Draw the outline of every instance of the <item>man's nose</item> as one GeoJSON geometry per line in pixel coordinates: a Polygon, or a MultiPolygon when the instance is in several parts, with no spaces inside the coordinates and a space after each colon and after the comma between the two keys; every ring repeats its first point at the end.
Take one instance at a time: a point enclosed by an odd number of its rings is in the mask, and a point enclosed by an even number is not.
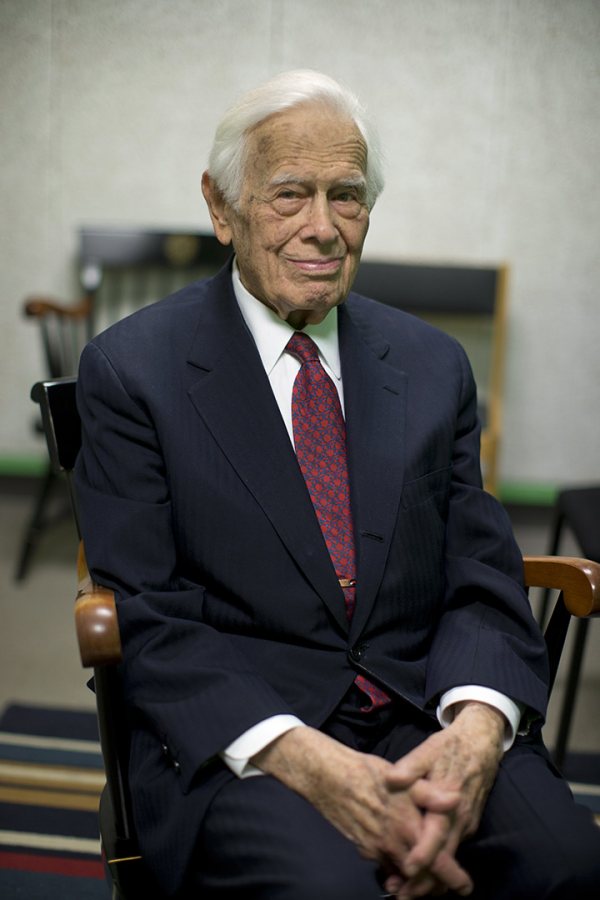
{"type": "Polygon", "coordinates": [[[321,243],[327,243],[336,239],[338,234],[329,200],[326,196],[317,195],[310,201],[308,213],[308,220],[304,230],[304,237],[317,239],[321,243]]]}

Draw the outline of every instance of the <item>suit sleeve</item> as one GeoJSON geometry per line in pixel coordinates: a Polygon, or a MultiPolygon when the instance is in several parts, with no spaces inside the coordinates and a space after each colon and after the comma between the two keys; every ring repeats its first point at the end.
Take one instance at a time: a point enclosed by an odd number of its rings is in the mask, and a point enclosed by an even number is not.
{"type": "Polygon", "coordinates": [[[453,453],[452,470],[446,528],[445,589],[443,609],[429,655],[427,678],[427,695],[430,700],[455,687],[466,684],[477,684],[499,691],[543,717],[546,709],[548,692],[547,656],[544,640],[534,619],[523,583],[522,555],[515,541],[506,511],[496,499],[482,490],[479,457],[479,426],[476,409],[476,392],[469,364],[461,351],[463,374],[453,453]]]}
{"type": "Polygon", "coordinates": [[[115,590],[124,657],[123,676],[126,699],[135,716],[141,716],[146,728],[168,746],[180,765],[184,783],[190,780],[198,769],[247,729],[268,716],[291,713],[288,706],[223,635],[202,622],[202,608],[208,594],[207,588],[179,576],[168,480],[157,435],[149,412],[137,398],[134,402],[102,349],[91,343],[82,356],[78,385],[78,406],[82,423],[82,447],[75,473],[80,520],[91,574],[97,581],[115,590]]]}

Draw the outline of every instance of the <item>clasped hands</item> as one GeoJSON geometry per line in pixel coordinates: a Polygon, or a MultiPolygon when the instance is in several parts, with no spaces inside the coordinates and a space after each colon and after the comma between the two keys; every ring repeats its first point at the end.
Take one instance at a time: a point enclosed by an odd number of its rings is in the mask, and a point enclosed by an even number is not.
{"type": "Polygon", "coordinates": [[[300,727],[284,734],[255,757],[253,762],[266,773],[272,774],[308,800],[343,834],[356,845],[361,855],[378,863],[384,875],[384,890],[397,900],[444,894],[450,889],[466,897],[473,889],[472,879],[456,860],[456,851],[461,841],[476,830],[501,757],[505,720],[498,711],[480,703],[463,703],[451,726],[432,735],[416,748],[394,763],[353,750],[312,728],[300,727]]]}

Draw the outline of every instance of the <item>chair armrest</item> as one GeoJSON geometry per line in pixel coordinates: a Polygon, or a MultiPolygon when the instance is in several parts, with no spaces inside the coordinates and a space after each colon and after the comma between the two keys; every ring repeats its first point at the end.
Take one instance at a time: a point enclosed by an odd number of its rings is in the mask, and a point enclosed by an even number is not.
{"type": "Polygon", "coordinates": [[[75,621],[78,644],[83,667],[95,667],[119,664],[122,660],[122,651],[114,592],[93,582],[88,572],[82,544],[80,544],[78,560],[78,572],[79,582],[77,596],[75,602],[75,621]]]}
{"type": "Polygon", "coordinates": [[[89,590],[79,591],[75,603],[75,622],[82,667],[95,667],[118,664],[122,659],[122,654],[114,594],[111,590],[90,583],[89,590]]]}
{"type": "Polygon", "coordinates": [[[92,300],[91,296],[86,295],[74,304],[67,305],[60,303],[52,298],[44,297],[31,297],[26,300],[24,306],[24,312],[26,316],[41,319],[48,315],[53,314],[66,318],[79,319],[84,319],[90,315],[92,300]]]}
{"type": "Polygon", "coordinates": [[[580,617],[600,615],[600,564],[589,560],[570,557],[530,556],[524,558],[524,573],[526,587],[537,587],[560,590],[563,594],[564,603],[570,614],[580,617]]]}

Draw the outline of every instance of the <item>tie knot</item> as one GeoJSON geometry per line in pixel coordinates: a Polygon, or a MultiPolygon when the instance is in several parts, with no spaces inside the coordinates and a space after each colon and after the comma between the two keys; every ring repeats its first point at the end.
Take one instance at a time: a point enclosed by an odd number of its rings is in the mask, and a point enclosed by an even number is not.
{"type": "Polygon", "coordinates": [[[311,360],[318,359],[318,349],[315,343],[309,336],[302,332],[296,331],[288,342],[285,349],[299,359],[303,364],[311,360]]]}

